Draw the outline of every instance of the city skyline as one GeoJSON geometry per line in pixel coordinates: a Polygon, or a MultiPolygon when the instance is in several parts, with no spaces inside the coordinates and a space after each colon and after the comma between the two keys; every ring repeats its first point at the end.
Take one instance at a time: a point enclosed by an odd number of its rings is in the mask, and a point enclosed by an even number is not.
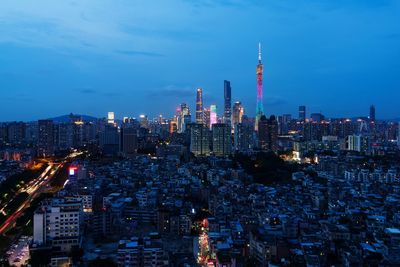
{"type": "Polygon", "coordinates": [[[0,12],[2,26],[0,42],[1,59],[0,80],[2,95],[0,109],[0,121],[31,120],[58,116],[72,112],[100,117],[109,110],[114,110],[117,116],[146,113],[151,117],[159,113],[171,116],[177,104],[184,102],[193,108],[196,88],[201,87],[204,91],[204,107],[213,104],[223,108],[223,80],[231,80],[232,102],[241,101],[250,117],[255,115],[256,96],[254,70],[257,59],[256,51],[258,42],[263,43],[264,85],[264,114],[297,114],[298,105],[306,105],[309,112],[321,112],[329,117],[349,117],[363,115],[372,103],[377,107],[377,119],[392,119],[400,117],[394,107],[400,95],[397,75],[399,58],[398,48],[400,41],[397,25],[399,10],[399,2],[351,1],[333,3],[320,1],[271,4],[260,1],[176,1],[167,3],[98,3],[90,0],[86,3],[41,1],[47,7],[44,11],[37,2],[18,3],[9,1],[4,3],[0,12]],[[227,22],[221,14],[231,17],[227,22]],[[207,27],[211,23],[216,27],[207,27]]]}
{"type": "Polygon", "coordinates": [[[277,1],[255,0],[102,0],[30,0],[20,1],[3,0],[0,9],[0,266],[59,266],[156,267],[333,266],[400,266],[400,112],[396,109],[400,96],[400,0],[285,0],[277,1]]]}

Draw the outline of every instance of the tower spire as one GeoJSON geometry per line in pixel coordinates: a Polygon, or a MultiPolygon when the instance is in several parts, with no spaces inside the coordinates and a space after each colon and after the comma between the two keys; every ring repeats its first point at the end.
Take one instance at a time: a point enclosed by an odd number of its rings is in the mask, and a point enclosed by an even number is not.
{"type": "Polygon", "coordinates": [[[257,90],[257,98],[256,115],[255,126],[255,130],[258,131],[258,123],[262,115],[264,114],[263,109],[263,65],[261,61],[261,43],[259,43],[258,59],[258,63],[256,69],[257,90]]]}

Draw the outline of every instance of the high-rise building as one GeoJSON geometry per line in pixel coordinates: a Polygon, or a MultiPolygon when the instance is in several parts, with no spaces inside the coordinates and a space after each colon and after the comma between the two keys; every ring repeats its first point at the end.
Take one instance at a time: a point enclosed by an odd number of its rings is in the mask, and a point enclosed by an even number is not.
{"type": "Polygon", "coordinates": [[[185,123],[187,124],[187,116],[190,116],[190,111],[188,106],[186,103],[182,103],[178,109],[177,110],[177,129],[178,133],[183,133],[185,130],[185,123]],[[185,117],[186,117],[186,121],[185,122],[185,117]]]}
{"type": "Polygon", "coordinates": [[[279,128],[278,132],[280,135],[284,135],[288,134],[289,130],[289,126],[291,121],[291,115],[289,114],[283,114],[283,115],[278,117],[278,124],[279,128]]]}
{"type": "Polygon", "coordinates": [[[196,101],[196,123],[202,124],[203,122],[204,124],[203,109],[203,103],[202,88],[197,88],[196,101]]]}
{"type": "Polygon", "coordinates": [[[210,121],[211,112],[210,108],[204,108],[203,113],[203,124],[207,126],[210,129],[211,122],[210,121]]]}
{"type": "Polygon", "coordinates": [[[210,126],[209,124],[210,129],[212,129],[212,125],[217,123],[217,106],[215,105],[211,105],[210,108],[210,126]]]}
{"type": "Polygon", "coordinates": [[[33,221],[33,243],[37,246],[46,246],[64,252],[70,252],[73,247],[80,247],[82,235],[83,211],[82,198],[70,198],[66,197],[64,198],[59,198],[53,199],[49,202],[44,204],[35,211],[33,221]]]}
{"type": "Polygon", "coordinates": [[[398,123],[397,136],[397,144],[400,149],[400,123],[398,123]]]}
{"type": "Polygon", "coordinates": [[[54,126],[59,130],[56,131],[58,135],[56,138],[57,142],[56,142],[58,149],[62,150],[66,150],[72,148],[73,146],[73,129],[72,124],[68,123],[60,123],[57,125],[54,126]]]}
{"type": "MultiPolygon", "coordinates": [[[[31,144],[36,143],[36,142],[38,138],[38,124],[36,123],[26,123],[25,140],[28,144],[31,144]]],[[[2,143],[2,127],[0,123],[0,146],[2,143]]]]}
{"type": "Polygon", "coordinates": [[[39,136],[38,141],[38,155],[41,157],[46,157],[53,156],[54,154],[54,143],[55,145],[54,136],[53,121],[51,120],[39,120],[38,123],[39,136]]]}
{"type": "Polygon", "coordinates": [[[251,124],[246,122],[242,122],[235,125],[234,134],[234,146],[236,151],[242,152],[246,152],[253,148],[254,140],[253,136],[254,130],[253,124],[251,124]]]}
{"type": "Polygon", "coordinates": [[[140,127],[143,128],[148,129],[149,127],[149,123],[148,116],[143,114],[142,113],[139,117],[140,121],[140,127]]]}
{"type": "Polygon", "coordinates": [[[209,128],[205,125],[201,123],[201,124],[195,123],[197,124],[192,124],[190,128],[191,132],[190,145],[190,151],[196,156],[205,156],[209,154],[210,150],[210,143],[209,128]]]}
{"type": "Polygon", "coordinates": [[[3,145],[7,143],[7,125],[4,123],[0,123],[0,145],[3,145]]]}
{"type": "Polygon", "coordinates": [[[132,155],[136,153],[138,146],[137,131],[135,128],[129,127],[122,127],[121,130],[121,150],[124,155],[132,155]]]}
{"type": "Polygon", "coordinates": [[[232,151],[231,138],[231,126],[225,123],[218,123],[212,125],[212,144],[213,150],[212,148],[213,153],[217,156],[225,157],[230,155],[232,151]]]}
{"type": "Polygon", "coordinates": [[[186,114],[188,115],[184,115],[183,120],[184,124],[183,125],[182,132],[186,132],[187,129],[189,124],[191,123],[191,114],[186,114]]]}
{"type": "Polygon", "coordinates": [[[258,131],[258,123],[261,117],[264,113],[263,106],[263,65],[261,59],[261,44],[259,43],[258,63],[256,69],[257,90],[257,98],[256,115],[255,126],[255,130],[258,131]]]}
{"type": "Polygon", "coordinates": [[[107,121],[109,124],[114,124],[115,122],[115,116],[114,112],[108,112],[107,121]]]}
{"type": "Polygon", "coordinates": [[[230,81],[224,80],[224,115],[223,122],[229,125],[231,125],[231,117],[232,113],[231,108],[232,110],[231,103],[231,88],[230,81]]]}
{"type": "Polygon", "coordinates": [[[233,127],[238,124],[242,122],[242,118],[244,114],[244,108],[241,103],[241,102],[238,101],[234,103],[233,108],[232,121],[232,125],[233,127]]]}
{"type": "Polygon", "coordinates": [[[172,134],[178,132],[178,121],[176,116],[171,120],[169,122],[169,133],[172,134]]]}
{"type": "Polygon", "coordinates": [[[365,152],[367,152],[369,149],[369,142],[368,137],[359,135],[348,135],[346,139],[346,149],[350,151],[365,152]]]}
{"type": "Polygon", "coordinates": [[[299,106],[299,121],[304,122],[306,119],[306,106],[299,106]]]}
{"type": "Polygon", "coordinates": [[[259,147],[263,150],[267,150],[275,152],[279,151],[278,150],[278,124],[276,118],[272,115],[268,120],[264,114],[260,119],[259,124],[258,138],[259,140],[259,147]]]}
{"type": "Polygon", "coordinates": [[[370,108],[370,113],[369,118],[371,122],[375,122],[376,118],[376,110],[374,105],[371,105],[370,108]]]}
{"type": "Polygon", "coordinates": [[[118,153],[119,151],[120,144],[120,140],[118,128],[114,125],[110,124],[106,125],[105,125],[103,130],[101,131],[100,136],[100,147],[105,155],[114,155],[118,153]]]}
{"type": "Polygon", "coordinates": [[[12,145],[17,145],[23,143],[23,142],[25,138],[25,134],[26,124],[23,122],[12,122],[8,124],[7,129],[7,135],[8,143],[12,145]]]}

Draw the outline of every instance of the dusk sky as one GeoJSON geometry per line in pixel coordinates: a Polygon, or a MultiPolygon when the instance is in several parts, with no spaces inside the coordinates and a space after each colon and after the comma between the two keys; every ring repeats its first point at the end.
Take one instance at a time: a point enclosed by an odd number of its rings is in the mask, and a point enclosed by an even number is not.
{"type": "Polygon", "coordinates": [[[203,87],[205,105],[218,104],[218,112],[222,115],[223,79],[231,80],[233,101],[242,100],[248,115],[254,116],[256,103],[256,71],[258,42],[262,42],[264,70],[264,110],[267,115],[289,113],[297,116],[298,105],[307,105],[307,112],[321,112],[329,117],[367,116],[370,104],[376,104],[378,119],[400,117],[398,105],[400,98],[400,1],[396,0],[167,0],[146,1],[126,0],[87,0],[83,1],[43,0],[2,0],[0,6],[0,121],[23,120],[34,120],[73,113],[104,117],[108,111],[114,111],[117,117],[138,115],[144,113],[152,117],[161,113],[170,117],[181,102],[189,103],[193,115],[195,106],[195,87],[203,87]]]}

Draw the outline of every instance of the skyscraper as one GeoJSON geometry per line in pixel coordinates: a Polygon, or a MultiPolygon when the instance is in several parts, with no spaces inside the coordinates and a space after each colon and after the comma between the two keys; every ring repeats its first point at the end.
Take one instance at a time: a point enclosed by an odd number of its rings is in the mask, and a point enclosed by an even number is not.
{"type": "Polygon", "coordinates": [[[140,127],[148,129],[149,127],[149,121],[147,115],[142,114],[139,116],[140,122],[140,127]]]}
{"type": "Polygon", "coordinates": [[[232,123],[233,127],[237,124],[241,123],[242,122],[242,118],[244,114],[244,108],[241,103],[241,102],[238,101],[234,103],[233,108],[232,123]]]}
{"type": "Polygon", "coordinates": [[[138,146],[137,134],[137,130],[135,128],[131,127],[122,127],[121,130],[121,140],[120,144],[121,148],[120,147],[121,151],[124,155],[128,155],[135,154],[137,150],[138,146]]]}
{"type": "Polygon", "coordinates": [[[223,121],[230,126],[231,124],[231,88],[230,81],[224,80],[224,117],[223,121]]]}
{"type": "Polygon", "coordinates": [[[304,122],[306,118],[306,106],[299,106],[299,121],[300,121],[304,122]]]}
{"type": "Polygon", "coordinates": [[[376,116],[376,112],[375,107],[376,106],[372,105],[370,107],[370,113],[369,118],[371,122],[375,122],[376,116]]]}
{"type": "Polygon", "coordinates": [[[259,137],[259,147],[263,150],[267,150],[275,152],[279,151],[278,150],[278,124],[275,116],[272,115],[268,120],[264,114],[260,119],[259,124],[258,139],[259,137]]]}
{"type": "Polygon", "coordinates": [[[283,114],[283,115],[278,117],[278,132],[280,135],[284,135],[288,134],[290,122],[291,122],[291,115],[289,114],[283,114]]]}
{"type": "Polygon", "coordinates": [[[210,130],[212,127],[212,125],[217,123],[217,106],[215,105],[211,105],[210,108],[210,130]]]}
{"type": "MultiPolygon", "coordinates": [[[[185,126],[188,121],[188,118],[190,118],[190,111],[188,106],[186,103],[182,103],[180,106],[180,110],[178,120],[178,132],[181,133],[185,131],[185,126]],[[186,121],[185,119],[186,117],[186,121]]],[[[190,121],[189,122],[190,124],[190,121]]]]}
{"type": "Polygon", "coordinates": [[[198,123],[191,125],[190,131],[191,135],[190,136],[190,150],[195,156],[199,156],[208,155],[210,151],[209,129],[208,127],[203,124],[196,124],[198,123]]]}
{"type": "Polygon", "coordinates": [[[242,152],[246,152],[253,148],[253,139],[254,127],[252,123],[249,123],[244,121],[235,125],[234,134],[234,141],[235,149],[238,151],[242,152]]]}
{"type": "Polygon", "coordinates": [[[119,151],[120,143],[120,139],[118,127],[115,126],[115,125],[109,124],[104,126],[104,127],[100,133],[100,147],[105,155],[116,155],[119,151]]]}
{"type": "Polygon", "coordinates": [[[203,124],[209,128],[209,130],[211,125],[210,121],[210,118],[211,112],[210,108],[204,108],[203,113],[203,124]]]}
{"type": "Polygon", "coordinates": [[[202,89],[200,88],[197,89],[196,100],[196,123],[202,124],[204,123],[203,112],[203,104],[202,93],[202,89]]]}
{"type": "Polygon", "coordinates": [[[231,138],[231,126],[225,123],[218,123],[212,125],[212,139],[213,153],[217,156],[225,157],[230,155],[232,151],[231,138]]]}
{"type": "Polygon", "coordinates": [[[258,123],[261,117],[264,113],[263,108],[263,65],[261,59],[261,45],[259,42],[259,46],[258,63],[256,69],[257,90],[257,100],[256,113],[255,130],[258,131],[258,123]]]}
{"type": "Polygon", "coordinates": [[[44,157],[53,156],[54,154],[54,136],[53,121],[51,120],[39,120],[38,123],[39,136],[38,141],[38,154],[40,157],[44,157]]]}
{"type": "Polygon", "coordinates": [[[114,112],[108,112],[107,122],[110,124],[114,124],[115,120],[115,116],[114,112]]]}

